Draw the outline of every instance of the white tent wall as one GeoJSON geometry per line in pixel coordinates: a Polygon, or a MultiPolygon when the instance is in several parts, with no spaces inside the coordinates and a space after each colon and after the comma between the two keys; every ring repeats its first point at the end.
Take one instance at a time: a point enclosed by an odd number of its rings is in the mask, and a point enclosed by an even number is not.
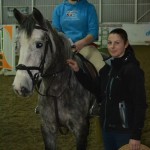
{"type": "MultiPolygon", "coordinates": [[[[96,8],[99,19],[101,23],[149,23],[150,21],[150,0],[87,0],[92,3],[93,3],[96,8]]],[[[14,17],[10,15],[10,12],[14,7],[19,8],[23,11],[23,7],[29,14],[31,12],[33,7],[37,7],[44,15],[48,20],[51,20],[53,10],[56,5],[60,4],[63,0],[12,0],[14,1],[6,0],[0,0],[0,16],[1,14],[0,24],[12,24],[16,23],[14,17]]]]}
{"type": "Polygon", "coordinates": [[[113,28],[120,27],[126,30],[128,34],[130,43],[133,45],[149,45],[150,43],[150,0],[105,0],[100,0],[102,1],[101,6],[101,15],[100,32],[100,36],[99,38],[101,42],[102,43],[103,38],[105,41],[106,38],[102,36],[102,31],[108,29],[106,30],[111,31],[113,28]]]}
{"type": "MultiPolygon", "coordinates": [[[[100,37],[101,35],[101,29],[104,27],[110,26],[112,27],[116,27],[121,25],[122,27],[127,24],[130,29],[130,24],[132,29],[128,30],[132,30],[136,33],[138,28],[132,28],[134,24],[135,25],[139,26],[140,24],[145,24],[144,28],[143,25],[142,26],[141,30],[143,30],[144,35],[146,30],[147,33],[147,25],[150,26],[150,0],[87,0],[92,3],[93,3],[96,9],[98,16],[100,24],[100,37]]],[[[21,10],[22,12],[26,13],[30,13],[34,7],[38,8],[41,11],[45,18],[51,21],[52,19],[52,13],[56,5],[60,4],[63,0],[12,0],[0,0],[0,23],[1,25],[6,24],[16,24],[16,21],[14,17],[12,12],[13,8],[17,8],[21,10]]],[[[150,41],[150,36],[145,35],[144,39],[142,37],[141,40],[143,41],[139,41],[135,42],[135,43],[139,42],[145,44],[142,42],[146,41],[150,41]]]]}
{"type": "MultiPolygon", "coordinates": [[[[106,33],[108,33],[115,28],[120,27],[118,28],[122,28],[127,32],[130,44],[133,45],[150,45],[150,24],[146,23],[148,24],[134,24],[125,23],[121,24],[103,24],[101,28],[100,26],[100,31],[103,30],[103,32],[109,31],[106,33]]],[[[101,36],[101,31],[100,33],[100,38],[99,36],[100,41],[105,49],[107,45],[107,38],[105,33],[103,38],[103,36],[101,36]]]]}

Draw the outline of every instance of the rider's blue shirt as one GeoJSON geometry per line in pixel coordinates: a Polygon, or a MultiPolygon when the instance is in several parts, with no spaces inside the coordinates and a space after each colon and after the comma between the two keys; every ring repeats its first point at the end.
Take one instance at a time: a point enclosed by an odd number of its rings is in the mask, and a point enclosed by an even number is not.
{"type": "Polygon", "coordinates": [[[94,40],[97,40],[98,38],[99,25],[98,24],[98,19],[94,5],[93,5],[85,0],[81,0],[78,2],[74,4],[69,3],[68,0],[64,0],[64,2],[57,6],[54,10],[52,19],[52,23],[53,27],[57,29],[60,32],[62,32],[69,38],[74,42],[75,42],[84,38],[89,34],[91,34],[94,38],[94,40]]]}

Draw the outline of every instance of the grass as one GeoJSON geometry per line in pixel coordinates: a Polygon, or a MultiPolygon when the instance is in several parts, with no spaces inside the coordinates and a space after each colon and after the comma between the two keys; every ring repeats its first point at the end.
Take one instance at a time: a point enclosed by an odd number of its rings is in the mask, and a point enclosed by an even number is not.
{"type": "MultiPolygon", "coordinates": [[[[15,95],[11,86],[14,78],[14,76],[2,76],[1,74],[0,79],[0,150],[43,150],[44,148],[43,141],[40,130],[40,120],[39,116],[34,113],[34,109],[36,105],[37,101],[37,95],[36,93],[29,99],[22,98],[15,95]]],[[[145,73],[145,84],[147,95],[147,102],[150,106],[150,66],[149,68],[150,62],[150,46],[135,46],[135,52],[137,57],[140,61],[142,67],[145,73]]],[[[90,120],[91,122],[90,133],[88,139],[88,150],[98,150],[103,149],[102,140],[98,123],[98,119],[94,118],[90,120]]],[[[58,150],[75,150],[75,144],[74,139],[71,133],[66,134],[68,135],[62,135],[58,134],[58,143],[57,141],[58,150]]],[[[145,126],[143,130],[142,139],[142,143],[150,147],[150,108],[147,109],[146,117],[145,126]]]]}

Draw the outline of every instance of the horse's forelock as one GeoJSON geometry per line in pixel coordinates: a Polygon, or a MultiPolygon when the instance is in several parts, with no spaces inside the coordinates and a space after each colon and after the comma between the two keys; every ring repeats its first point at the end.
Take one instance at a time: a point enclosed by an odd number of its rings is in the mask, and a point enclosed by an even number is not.
{"type": "Polygon", "coordinates": [[[20,26],[20,29],[25,31],[26,32],[28,37],[30,37],[32,33],[33,29],[34,30],[36,22],[33,17],[34,16],[31,15],[27,16],[20,26]]]}

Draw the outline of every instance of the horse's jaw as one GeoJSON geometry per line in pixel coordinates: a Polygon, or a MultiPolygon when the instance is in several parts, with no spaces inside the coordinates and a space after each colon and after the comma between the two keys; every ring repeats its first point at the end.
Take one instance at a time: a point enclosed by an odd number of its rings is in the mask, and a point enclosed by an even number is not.
{"type": "Polygon", "coordinates": [[[22,97],[30,97],[33,93],[33,85],[32,81],[28,75],[29,74],[25,74],[21,71],[17,71],[15,78],[12,85],[13,85],[14,92],[18,95],[22,97]]]}

